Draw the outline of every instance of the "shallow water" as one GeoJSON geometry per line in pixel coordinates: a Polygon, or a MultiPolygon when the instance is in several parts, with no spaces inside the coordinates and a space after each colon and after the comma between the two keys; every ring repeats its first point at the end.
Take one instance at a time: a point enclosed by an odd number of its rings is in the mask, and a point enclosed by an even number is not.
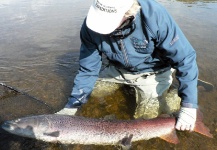
{"type": "MultiPolygon", "coordinates": [[[[65,104],[70,93],[74,77],[77,72],[80,41],[79,34],[80,27],[88,10],[91,0],[66,0],[62,1],[54,0],[0,0],[0,81],[19,90],[32,96],[28,100],[22,101],[22,95],[17,95],[15,91],[0,92],[0,113],[0,122],[5,120],[28,115],[49,113],[60,110],[65,104]],[[30,103],[32,97],[36,97],[36,101],[30,103]],[[42,103],[46,103],[51,109],[49,109],[42,103]],[[9,95],[7,98],[1,95],[9,95]]],[[[200,74],[200,78],[217,86],[217,67],[216,63],[217,57],[216,53],[217,41],[217,24],[216,20],[217,16],[217,1],[209,0],[204,1],[190,0],[169,1],[163,0],[158,1],[165,6],[177,22],[197,52],[197,57],[200,74]]],[[[180,139],[180,144],[176,145],[169,144],[159,139],[144,141],[133,143],[133,149],[139,150],[146,149],[217,149],[217,119],[216,115],[217,111],[217,98],[216,89],[210,92],[202,91],[199,94],[199,104],[201,109],[204,114],[204,122],[210,129],[215,139],[209,139],[200,135],[177,132],[180,139]]],[[[133,104],[125,100],[131,97],[122,94],[118,89],[117,91],[107,96],[91,101],[87,111],[82,112],[81,115],[92,117],[102,117],[113,112],[119,119],[127,119],[132,118],[133,108],[129,109],[133,104]],[[112,95],[116,97],[116,99],[112,99],[112,95]]],[[[115,147],[105,146],[88,146],[74,145],[68,146],[56,144],[51,144],[9,135],[0,130],[0,149],[71,149],[75,150],[82,149],[115,149],[115,147]]]]}

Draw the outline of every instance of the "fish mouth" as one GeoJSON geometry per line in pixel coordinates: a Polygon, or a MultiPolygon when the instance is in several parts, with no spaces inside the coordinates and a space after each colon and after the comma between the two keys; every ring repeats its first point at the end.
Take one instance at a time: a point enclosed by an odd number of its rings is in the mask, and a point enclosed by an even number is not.
{"type": "Polygon", "coordinates": [[[4,130],[8,131],[12,131],[17,127],[16,123],[9,121],[5,121],[1,126],[4,130]]]}

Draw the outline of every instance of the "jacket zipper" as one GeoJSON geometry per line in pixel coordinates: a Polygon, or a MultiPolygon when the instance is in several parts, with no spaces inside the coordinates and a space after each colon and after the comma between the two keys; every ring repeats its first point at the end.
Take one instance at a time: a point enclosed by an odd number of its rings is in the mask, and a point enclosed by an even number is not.
{"type": "Polygon", "coordinates": [[[126,65],[126,67],[130,67],[131,66],[128,60],[127,52],[125,46],[125,45],[122,39],[120,39],[120,47],[122,51],[124,56],[124,60],[126,65]]]}

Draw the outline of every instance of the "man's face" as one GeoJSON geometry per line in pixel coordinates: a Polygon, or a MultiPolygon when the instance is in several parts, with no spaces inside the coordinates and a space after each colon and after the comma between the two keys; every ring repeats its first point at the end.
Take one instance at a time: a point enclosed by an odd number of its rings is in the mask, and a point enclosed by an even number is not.
{"type": "Polygon", "coordinates": [[[124,16],[121,21],[119,25],[116,29],[120,28],[124,21],[127,20],[127,17],[124,16]]]}

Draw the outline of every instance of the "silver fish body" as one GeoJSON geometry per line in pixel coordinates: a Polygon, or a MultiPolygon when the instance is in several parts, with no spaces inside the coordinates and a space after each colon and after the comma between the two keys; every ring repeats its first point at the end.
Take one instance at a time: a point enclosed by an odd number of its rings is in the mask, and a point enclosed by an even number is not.
{"type": "MultiPolygon", "coordinates": [[[[32,138],[49,142],[56,142],[66,144],[85,144],[108,145],[116,145],[120,144],[125,140],[130,139],[132,142],[140,140],[146,140],[158,137],[163,139],[169,142],[176,144],[178,143],[178,138],[175,131],[175,118],[171,117],[163,118],[158,118],[147,120],[142,119],[134,120],[109,120],[88,118],[77,116],[61,115],[53,114],[51,115],[43,115],[26,117],[22,118],[12,121],[6,121],[2,126],[2,128],[11,133],[22,136],[32,138]]],[[[200,125],[196,126],[199,132],[209,137],[213,137],[201,121],[200,125]]]]}

